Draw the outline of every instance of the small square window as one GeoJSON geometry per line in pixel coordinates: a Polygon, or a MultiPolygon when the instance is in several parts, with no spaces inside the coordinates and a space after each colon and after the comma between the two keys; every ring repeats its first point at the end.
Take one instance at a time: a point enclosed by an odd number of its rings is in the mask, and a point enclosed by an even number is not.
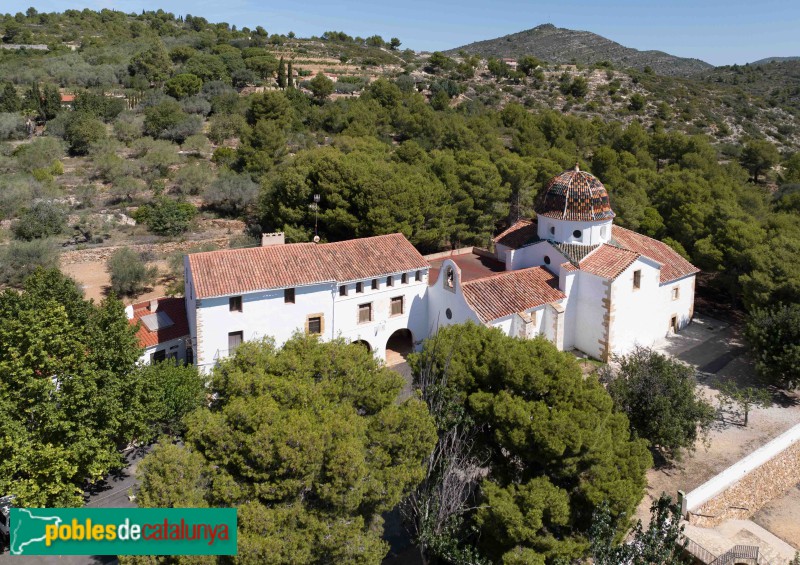
{"type": "Polygon", "coordinates": [[[386,280],[386,286],[389,287],[393,286],[393,278],[392,276],[388,276],[386,280]]]}
{"type": "Polygon", "coordinates": [[[402,296],[396,297],[391,298],[391,316],[403,315],[404,309],[404,300],[402,296]]]}
{"type": "Polygon", "coordinates": [[[313,316],[308,318],[308,333],[317,335],[322,333],[322,320],[321,316],[313,316]]]}
{"type": "Polygon", "coordinates": [[[633,274],[633,288],[638,290],[641,286],[641,270],[636,270],[633,274]]]}
{"type": "Polygon", "coordinates": [[[229,297],[229,311],[234,312],[242,312],[242,296],[238,296],[234,297],[229,297]]]}
{"type": "Polygon", "coordinates": [[[230,354],[233,354],[236,349],[243,341],[243,334],[242,330],[237,332],[230,332],[228,335],[228,349],[230,354]]]}
{"type": "Polygon", "coordinates": [[[295,303],[295,289],[293,288],[288,288],[284,290],[284,302],[287,303],[295,303]]]}
{"type": "Polygon", "coordinates": [[[358,323],[367,323],[372,321],[372,303],[368,303],[359,305],[358,318],[358,323]]]}
{"type": "Polygon", "coordinates": [[[339,295],[342,296],[347,296],[348,294],[348,290],[346,285],[341,285],[339,288],[339,295]]]}
{"type": "Polygon", "coordinates": [[[672,300],[677,300],[679,297],[680,296],[679,287],[675,286],[677,287],[672,288],[672,300]]]}
{"type": "Polygon", "coordinates": [[[361,282],[357,282],[356,285],[356,293],[363,293],[363,283],[361,282]]]}
{"type": "Polygon", "coordinates": [[[407,273],[402,273],[401,278],[401,284],[407,284],[408,280],[408,278],[407,273]]]}
{"type": "Polygon", "coordinates": [[[416,282],[420,282],[422,279],[422,271],[418,270],[415,274],[415,280],[416,282]]]}
{"type": "Polygon", "coordinates": [[[371,285],[372,290],[378,290],[378,281],[377,279],[373,279],[371,285]]]}

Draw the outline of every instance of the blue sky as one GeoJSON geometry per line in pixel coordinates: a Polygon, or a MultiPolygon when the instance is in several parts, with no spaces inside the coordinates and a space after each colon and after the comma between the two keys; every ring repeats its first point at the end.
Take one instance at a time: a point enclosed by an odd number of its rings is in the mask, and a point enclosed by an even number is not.
{"type": "Polygon", "coordinates": [[[699,58],[716,65],[748,62],[769,56],[800,56],[800,0],[660,0],[619,0],[604,2],[584,0],[550,0],[536,1],[494,0],[490,2],[474,0],[396,0],[391,2],[363,0],[282,0],[42,0],[34,4],[29,0],[3,0],[0,7],[3,12],[14,13],[33,5],[40,11],[58,11],[87,8],[111,8],[128,12],[162,8],[173,13],[203,16],[213,22],[225,21],[240,27],[261,25],[271,33],[295,32],[300,37],[318,35],[327,30],[339,30],[364,37],[374,34],[402,39],[403,46],[417,50],[442,50],[531,28],[543,23],[552,23],[560,27],[592,31],[625,45],[639,49],[657,49],[681,56],[699,58]]]}

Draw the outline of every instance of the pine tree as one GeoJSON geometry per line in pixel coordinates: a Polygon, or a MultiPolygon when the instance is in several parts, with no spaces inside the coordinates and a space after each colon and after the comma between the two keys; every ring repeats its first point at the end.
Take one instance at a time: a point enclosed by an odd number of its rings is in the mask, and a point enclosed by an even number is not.
{"type": "Polygon", "coordinates": [[[289,61],[288,64],[287,81],[287,85],[290,89],[294,87],[293,66],[291,61],[289,61]]]}
{"type": "Polygon", "coordinates": [[[12,83],[8,82],[4,85],[2,92],[0,94],[0,112],[6,112],[6,113],[19,111],[21,107],[21,102],[12,83]]]}
{"type": "Polygon", "coordinates": [[[281,57],[279,63],[277,74],[277,80],[279,88],[284,88],[287,86],[286,71],[286,66],[283,57],[281,57]]]}

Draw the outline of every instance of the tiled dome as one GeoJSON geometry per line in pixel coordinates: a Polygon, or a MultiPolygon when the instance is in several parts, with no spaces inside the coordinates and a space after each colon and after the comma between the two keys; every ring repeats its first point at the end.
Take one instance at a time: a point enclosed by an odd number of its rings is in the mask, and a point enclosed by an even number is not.
{"type": "Polygon", "coordinates": [[[552,179],[544,192],[537,202],[534,209],[538,215],[556,219],[575,221],[596,221],[612,219],[615,215],[610,206],[608,193],[602,183],[594,176],[586,172],[581,171],[577,165],[574,169],[566,171],[552,179]]]}

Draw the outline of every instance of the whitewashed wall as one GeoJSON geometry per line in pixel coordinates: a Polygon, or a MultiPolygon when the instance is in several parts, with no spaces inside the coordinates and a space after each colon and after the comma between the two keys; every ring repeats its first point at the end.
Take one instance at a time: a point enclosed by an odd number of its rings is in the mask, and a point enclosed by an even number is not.
{"type": "Polygon", "coordinates": [[[144,364],[151,364],[151,356],[160,350],[164,350],[167,358],[169,358],[172,353],[176,353],[178,361],[185,361],[186,357],[186,338],[178,338],[144,349],[139,361],[144,364]]]}
{"type": "Polygon", "coordinates": [[[428,310],[427,323],[428,331],[431,335],[440,327],[472,321],[478,324],[483,324],[473,310],[468,306],[461,289],[461,272],[459,268],[453,261],[448,259],[442,263],[436,282],[428,288],[428,310]],[[452,267],[454,271],[453,289],[446,288],[446,274],[448,267],[452,267]],[[452,316],[449,320],[445,312],[450,309],[452,316]]]}
{"type": "Polygon", "coordinates": [[[532,267],[543,266],[555,273],[558,273],[560,265],[568,260],[548,242],[540,242],[533,245],[521,248],[514,252],[511,270],[517,270],[532,267]],[[545,256],[550,258],[550,264],[546,264],[544,260],[545,256]]]}
{"type": "Polygon", "coordinates": [[[400,274],[393,275],[393,286],[386,285],[386,277],[378,278],[379,286],[378,290],[371,290],[371,279],[363,281],[364,291],[356,294],[356,286],[354,282],[347,284],[348,296],[339,296],[338,289],[334,301],[334,337],[342,337],[351,341],[362,340],[367,342],[372,350],[378,358],[385,359],[387,341],[397,329],[410,329],[416,347],[428,336],[427,293],[428,269],[421,271],[422,281],[415,281],[415,271],[408,272],[408,282],[402,285],[400,274]],[[358,319],[359,304],[372,303],[373,322],[359,324],[358,319]],[[404,311],[402,315],[391,316],[391,299],[400,296],[404,298],[404,311]]]}
{"type": "Polygon", "coordinates": [[[541,239],[549,239],[564,243],[578,243],[586,245],[594,245],[609,242],[613,231],[612,220],[607,220],[594,222],[559,220],[538,215],[537,220],[538,224],[537,233],[541,239]],[[581,238],[575,238],[573,233],[576,229],[581,232],[581,238]],[[553,227],[555,233],[550,232],[553,227]]]}
{"type": "MultiPolygon", "coordinates": [[[[572,346],[597,359],[602,359],[604,353],[600,342],[604,337],[606,308],[603,303],[607,291],[605,279],[580,270],[577,274],[577,281],[573,285],[568,307],[576,311],[576,316],[572,325],[573,337],[572,346]],[[573,302],[576,297],[577,301],[573,302]]],[[[565,334],[565,349],[567,340],[565,334]]]]}

